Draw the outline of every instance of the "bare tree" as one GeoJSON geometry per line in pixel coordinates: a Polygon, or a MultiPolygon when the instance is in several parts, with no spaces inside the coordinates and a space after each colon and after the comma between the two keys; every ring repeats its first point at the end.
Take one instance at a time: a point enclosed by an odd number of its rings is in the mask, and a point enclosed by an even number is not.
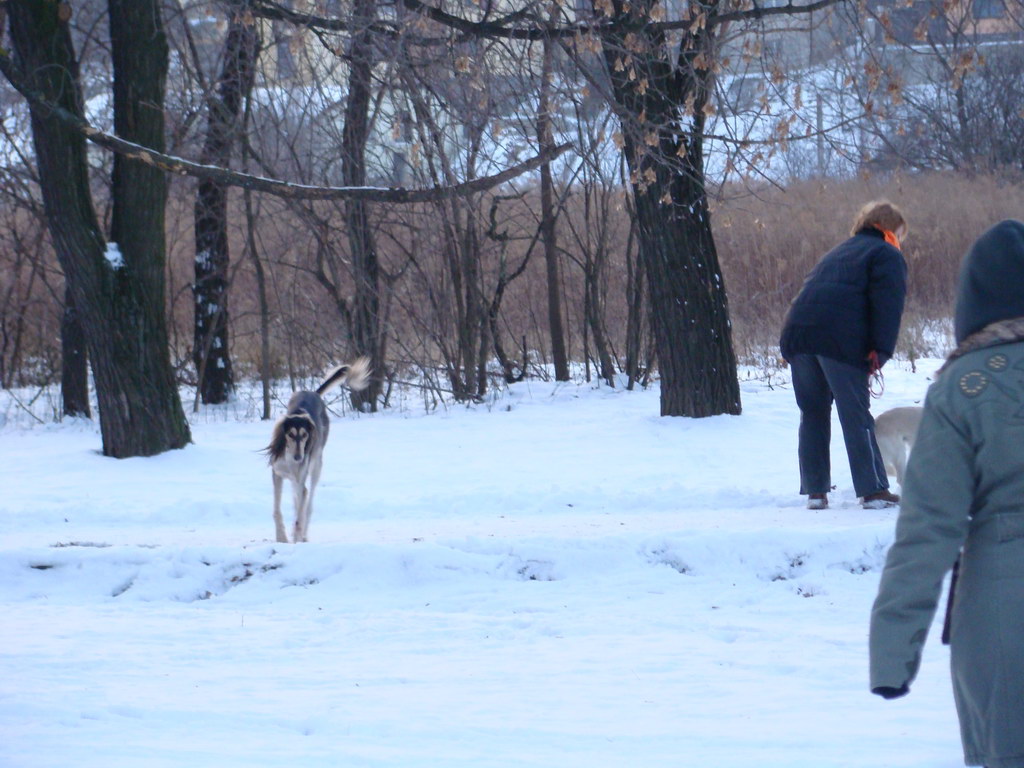
{"type": "MultiPolygon", "coordinates": [[[[25,119],[4,120],[2,130],[16,164],[3,172],[0,199],[4,204],[3,238],[8,241],[1,249],[12,260],[4,265],[0,301],[0,382],[9,387],[16,373],[22,366],[23,340],[26,323],[39,314],[31,312],[30,303],[38,300],[32,287],[40,285],[48,287],[45,272],[50,268],[44,263],[53,259],[52,247],[45,237],[46,218],[42,203],[39,199],[38,182],[31,159],[21,152],[20,143],[11,128],[18,131],[29,121],[25,119]],[[21,280],[26,265],[30,265],[28,280],[21,280]]],[[[57,304],[60,315],[61,394],[63,415],[91,417],[88,382],[88,365],[85,338],[70,289],[65,285],[62,300],[57,304]]]]}
{"type": "MultiPolygon", "coordinates": [[[[556,381],[569,381],[568,356],[562,318],[559,254],[556,228],[557,214],[551,164],[547,162],[540,170],[541,222],[547,279],[548,300],[547,304],[549,329],[556,381]]],[[[552,88],[554,76],[553,65],[555,46],[552,40],[545,38],[542,42],[542,62],[539,87],[539,100],[537,114],[537,140],[541,147],[552,148],[555,144],[552,128],[552,88]]],[[[554,22],[558,17],[557,6],[553,6],[550,17],[554,22]]]]}
{"type": "MultiPolygon", "coordinates": [[[[783,92],[790,75],[769,50],[767,20],[806,20],[817,30],[834,0],[764,7],[741,0],[680,3],[594,1],[580,5],[464,4],[456,17],[448,5],[370,0],[324,3],[231,0],[220,6],[251,10],[257,24],[246,25],[244,13],[229,16],[228,44],[236,24],[275,34],[262,56],[242,170],[229,167],[239,112],[222,98],[229,75],[226,58],[213,85],[188,89],[172,113],[174,151],[130,140],[30,92],[34,106],[100,146],[167,172],[198,178],[209,221],[197,214],[196,296],[208,286],[216,293],[197,304],[195,362],[201,373],[231,374],[231,360],[215,361],[219,353],[259,338],[262,376],[284,368],[293,379],[343,353],[373,355],[377,389],[359,407],[379,407],[404,367],[433,371],[458,398],[474,399],[486,392],[489,376],[514,381],[532,364],[555,362],[556,377],[567,376],[569,359],[593,361],[608,382],[621,368],[635,384],[660,369],[663,414],[699,416],[740,411],[729,309],[709,205],[723,179],[742,165],[748,177],[772,180],[771,157],[786,155],[790,174],[829,169],[826,146],[829,119],[805,121],[799,88],[783,92]],[[247,189],[245,225],[229,230],[228,186],[247,189]],[[232,315],[227,316],[227,242],[250,257],[233,264],[232,315]],[[805,157],[789,151],[799,128],[809,138],[805,157]],[[562,142],[572,139],[579,157],[554,161],[562,142]],[[222,266],[206,272],[207,253],[224,253],[222,266]],[[539,157],[518,162],[539,147],[539,157]]],[[[203,47],[183,58],[178,73],[210,73],[222,33],[192,23],[186,7],[178,35],[193,30],[203,47]]]]}
{"type": "MultiPolygon", "coordinates": [[[[226,401],[234,385],[229,339],[228,282],[229,255],[227,187],[215,179],[205,178],[198,182],[194,209],[195,255],[193,360],[197,373],[199,393],[203,403],[221,403],[226,401]]],[[[207,127],[200,162],[228,168],[239,136],[241,107],[253,85],[260,42],[257,25],[249,0],[234,0],[228,5],[229,17],[217,81],[207,100],[207,127]]]]}
{"type": "MultiPolygon", "coordinates": [[[[583,305],[584,349],[589,371],[589,340],[592,339],[599,375],[613,387],[617,370],[613,347],[606,325],[606,306],[608,302],[608,285],[607,274],[616,252],[623,258],[618,264],[629,265],[629,244],[621,239],[618,227],[630,224],[627,216],[615,217],[614,210],[623,200],[622,189],[609,174],[610,169],[602,160],[611,149],[608,126],[612,115],[605,111],[598,114],[595,120],[577,103],[576,118],[578,129],[577,146],[583,159],[578,182],[573,186],[577,205],[570,207],[565,218],[575,248],[565,254],[578,265],[582,273],[584,289],[583,305]]],[[[623,295],[622,305],[632,305],[631,297],[623,295]]]]}
{"type": "Polygon", "coordinates": [[[43,354],[44,350],[36,348],[30,341],[32,323],[41,319],[32,310],[32,305],[40,300],[46,248],[43,225],[21,206],[16,204],[7,209],[3,218],[3,233],[0,239],[3,257],[0,279],[0,386],[12,387],[22,378],[21,373],[32,366],[30,360],[43,354]]]}
{"type": "MultiPolygon", "coordinates": [[[[381,391],[386,339],[380,316],[380,267],[374,238],[365,201],[353,200],[346,202],[346,219],[355,290],[351,304],[351,331],[355,352],[370,357],[371,370],[376,373],[366,390],[351,393],[353,404],[359,409],[376,410],[381,391]]],[[[377,0],[355,0],[352,17],[354,32],[349,43],[348,56],[350,70],[341,150],[343,183],[349,186],[362,186],[366,184],[366,148],[368,136],[372,90],[371,73],[375,62],[372,28],[377,12],[377,0]]]]}
{"type": "Polygon", "coordinates": [[[523,40],[557,37],[586,72],[585,57],[594,45],[603,54],[604,72],[590,72],[589,79],[596,89],[609,83],[605,93],[620,122],[620,141],[629,168],[640,253],[647,276],[661,379],[661,414],[701,416],[740,412],[741,405],[729,324],[727,297],[712,233],[704,166],[705,123],[714,110],[710,97],[722,57],[717,33],[728,24],[784,13],[803,13],[832,4],[830,0],[802,6],[740,7],[716,0],[685,5],[682,18],[666,22],[666,7],[656,0],[593,0],[591,16],[570,17],[557,27],[525,7],[505,18],[494,18],[488,5],[479,19],[460,18],[418,0],[404,0],[405,5],[462,35],[523,40]],[[681,38],[674,44],[669,34],[677,32],[681,38]]]}
{"type": "MultiPolygon", "coordinates": [[[[113,212],[109,247],[96,218],[88,182],[84,137],[53,112],[32,104],[32,128],[42,194],[55,247],[86,332],[96,385],[104,454],[116,457],[147,455],[186,445],[190,439],[168,355],[165,318],[163,217],[167,186],[162,173],[138,160],[117,158],[112,175],[113,212]]],[[[157,2],[109,1],[109,16],[114,75],[113,99],[116,131],[128,141],[138,141],[159,150],[163,145],[163,98],[167,61],[167,51],[157,2]]],[[[6,4],[17,61],[3,60],[5,72],[73,115],[82,115],[77,63],[68,28],[70,7],[63,4],[16,0],[6,4]]]]}
{"type": "Polygon", "coordinates": [[[849,75],[868,116],[867,127],[872,140],[864,152],[880,164],[903,164],[919,170],[942,169],[978,172],[1024,169],[1024,47],[1020,42],[1024,29],[1024,1],[1002,0],[953,3],[924,0],[903,8],[882,4],[872,8],[872,24],[865,31],[858,72],[849,75]]]}

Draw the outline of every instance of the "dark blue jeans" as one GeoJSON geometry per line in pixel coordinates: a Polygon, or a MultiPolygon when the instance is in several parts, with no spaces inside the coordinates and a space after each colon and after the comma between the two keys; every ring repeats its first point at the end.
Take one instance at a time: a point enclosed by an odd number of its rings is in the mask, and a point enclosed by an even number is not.
{"type": "Polygon", "coordinates": [[[830,465],[831,405],[835,402],[841,424],[855,491],[860,498],[888,488],[888,480],[875,437],[874,420],[871,415],[867,370],[825,357],[812,355],[797,355],[790,360],[793,388],[801,414],[798,451],[802,494],[827,493],[831,486],[830,465]]]}

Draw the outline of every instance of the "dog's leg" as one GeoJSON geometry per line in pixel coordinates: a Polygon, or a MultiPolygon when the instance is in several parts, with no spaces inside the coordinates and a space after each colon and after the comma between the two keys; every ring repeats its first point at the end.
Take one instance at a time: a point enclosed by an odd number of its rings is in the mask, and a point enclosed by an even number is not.
{"type": "Polygon", "coordinates": [[[322,454],[318,454],[312,465],[311,470],[308,495],[306,499],[304,521],[302,535],[302,541],[308,541],[308,526],[311,518],[313,507],[313,497],[318,484],[322,468],[322,454]]]}
{"type": "Polygon", "coordinates": [[[283,479],[275,473],[272,472],[274,500],[273,515],[275,525],[277,542],[282,543],[288,543],[288,538],[283,523],[281,508],[281,503],[283,479]]]}
{"type": "Polygon", "coordinates": [[[305,477],[292,481],[292,498],[295,505],[295,528],[292,532],[292,541],[297,544],[302,541],[302,532],[303,524],[306,514],[306,486],[305,477]]]}
{"type": "Polygon", "coordinates": [[[303,490],[303,508],[301,518],[296,520],[295,538],[296,542],[307,542],[308,538],[307,534],[310,508],[311,493],[304,485],[303,490]]]}
{"type": "Polygon", "coordinates": [[[908,446],[901,440],[899,444],[899,448],[894,459],[897,481],[901,488],[902,488],[906,465],[908,457],[908,446]]]}
{"type": "Polygon", "coordinates": [[[886,430],[882,429],[876,432],[876,440],[887,474],[894,474],[898,473],[898,457],[903,447],[902,441],[888,434],[886,430]]]}

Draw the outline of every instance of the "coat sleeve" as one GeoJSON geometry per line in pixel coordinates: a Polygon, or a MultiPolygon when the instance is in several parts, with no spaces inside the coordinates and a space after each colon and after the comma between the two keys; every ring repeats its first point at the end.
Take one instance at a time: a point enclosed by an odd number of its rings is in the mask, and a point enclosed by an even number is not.
{"type": "Polygon", "coordinates": [[[907,288],[907,267],[903,256],[893,246],[883,245],[873,261],[868,284],[869,338],[870,350],[877,350],[887,361],[893,355],[898,337],[907,288]]]}
{"type": "Polygon", "coordinates": [[[975,485],[972,442],[951,416],[942,393],[935,390],[945,382],[939,381],[929,394],[913,451],[908,464],[894,542],[889,550],[870,621],[870,686],[872,690],[883,687],[898,688],[913,681],[918,671],[923,647],[941,595],[943,579],[952,566],[967,535],[975,485]]]}

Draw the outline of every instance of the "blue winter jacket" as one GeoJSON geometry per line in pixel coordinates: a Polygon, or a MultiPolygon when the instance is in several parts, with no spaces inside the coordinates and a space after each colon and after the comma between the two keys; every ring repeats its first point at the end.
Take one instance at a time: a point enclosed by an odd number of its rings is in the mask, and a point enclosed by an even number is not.
{"type": "Polygon", "coordinates": [[[782,355],[787,361],[800,354],[814,354],[867,368],[867,354],[877,350],[882,363],[892,357],[897,340],[906,292],[907,267],[901,251],[886,242],[882,233],[875,228],[864,228],[826,254],[807,277],[801,291],[792,303],[783,328],[780,343],[782,355]]]}

